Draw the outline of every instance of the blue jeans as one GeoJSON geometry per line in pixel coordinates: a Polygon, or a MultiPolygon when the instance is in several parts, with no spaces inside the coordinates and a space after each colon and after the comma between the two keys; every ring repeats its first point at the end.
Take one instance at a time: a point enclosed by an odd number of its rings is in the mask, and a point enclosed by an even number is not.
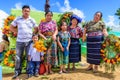
{"type": "Polygon", "coordinates": [[[33,75],[38,74],[40,65],[40,61],[29,61],[28,64],[28,72],[26,73],[33,75]]]}
{"type": "Polygon", "coordinates": [[[16,47],[16,52],[15,65],[15,73],[18,72],[16,73],[21,73],[22,67],[22,65],[23,59],[22,59],[24,51],[24,49],[26,54],[25,58],[27,59],[27,55],[29,50],[31,41],[27,42],[17,42],[16,47]]]}

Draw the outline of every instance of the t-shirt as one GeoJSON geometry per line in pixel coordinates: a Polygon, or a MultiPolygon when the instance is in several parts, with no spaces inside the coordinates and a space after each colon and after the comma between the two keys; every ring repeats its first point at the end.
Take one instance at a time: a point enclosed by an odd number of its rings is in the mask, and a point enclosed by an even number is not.
{"type": "Polygon", "coordinates": [[[31,43],[28,55],[32,56],[31,57],[30,60],[33,61],[40,61],[40,56],[43,56],[45,54],[43,52],[39,52],[36,50],[37,49],[33,47],[33,43],[31,43]]]}
{"type": "Polygon", "coordinates": [[[25,19],[21,16],[22,17],[17,17],[11,24],[16,27],[16,25],[18,29],[17,40],[19,42],[28,42],[32,40],[33,28],[37,26],[37,25],[34,19],[30,17],[26,19],[25,19]]]}

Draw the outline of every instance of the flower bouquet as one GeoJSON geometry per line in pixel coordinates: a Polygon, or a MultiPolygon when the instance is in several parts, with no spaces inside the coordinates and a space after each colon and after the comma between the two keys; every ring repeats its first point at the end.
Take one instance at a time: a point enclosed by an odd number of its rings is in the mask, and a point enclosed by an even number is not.
{"type": "Polygon", "coordinates": [[[46,47],[44,45],[44,41],[43,40],[39,40],[35,42],[33,46],[35,48],[36,48],[38,52],[42,52],[46,51],[46,47]]]}

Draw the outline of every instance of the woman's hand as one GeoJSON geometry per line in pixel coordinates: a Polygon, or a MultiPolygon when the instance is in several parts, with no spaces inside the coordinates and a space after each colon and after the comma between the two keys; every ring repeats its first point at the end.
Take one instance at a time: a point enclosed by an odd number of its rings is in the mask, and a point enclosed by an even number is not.
{"type": "Polygon", "coordinates": [[[67,45],[66,49],[69,51],[69,47],[67,45]]]}
{"type": "Polygon", "coordinates": [[[53,41],[56,41],[56,35],[53,35],[52,37],[53,41]]]}
{"type": "Polygon", "coordinates": [[[41,55],[41,61],[45,60],[44,59],[43,55],[42,57],[41,55]]]}
{"type": "Polygon", "coordinates": [[[28,60],[29,62],[31,58],[29,54],[28,56],[28,60]]]}
{"type": "Polygon", "coordinates": [[[63,49],[65,48],[61,47],[62,52],[65,50],[63,49]]]}

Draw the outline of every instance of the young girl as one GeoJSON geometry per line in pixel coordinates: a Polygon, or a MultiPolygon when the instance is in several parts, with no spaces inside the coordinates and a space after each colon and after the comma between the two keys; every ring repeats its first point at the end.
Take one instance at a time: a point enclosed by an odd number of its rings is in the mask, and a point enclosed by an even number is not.
{"type": "Polygon", "coordinates": [[[69,58],[68,60],[69,55],[69,51],[70,41],[70,35],[68,31],[67,33],[67,23],[66,22],[62,22],[61,26],[61,30],[58,34],[57,41],[58,39],[58,47],[59,45],[58,52],[58,57],[59,61],[58,59],[60,67],[60,73],[59,71],[60,75],[62,73],[66,73],[65,67],[66,63],[67,65],[68,63],[69,58]]]}
{"type": "MultiPolygon", "coordinates": [[[[79,62],[81,59],[81,45],[78,43],[80,43],[79,40],[82,36],[83,34],[82,29],[78,26],[78,22],[79,24],[81,22],[81,18],[80,18],[76,15],[72,15],[71,18],[71,23],[69,27],[68,26],[68,30],[71,36],[71,41],[70,48],[69,53],[70,51],[69,56],[69,63],[73,63],[73,65],[72,69],[75,70],[75,63],[79,62]]],[[[68,64],[68,72],[70,68],[70,64],[68,64]]]]}

